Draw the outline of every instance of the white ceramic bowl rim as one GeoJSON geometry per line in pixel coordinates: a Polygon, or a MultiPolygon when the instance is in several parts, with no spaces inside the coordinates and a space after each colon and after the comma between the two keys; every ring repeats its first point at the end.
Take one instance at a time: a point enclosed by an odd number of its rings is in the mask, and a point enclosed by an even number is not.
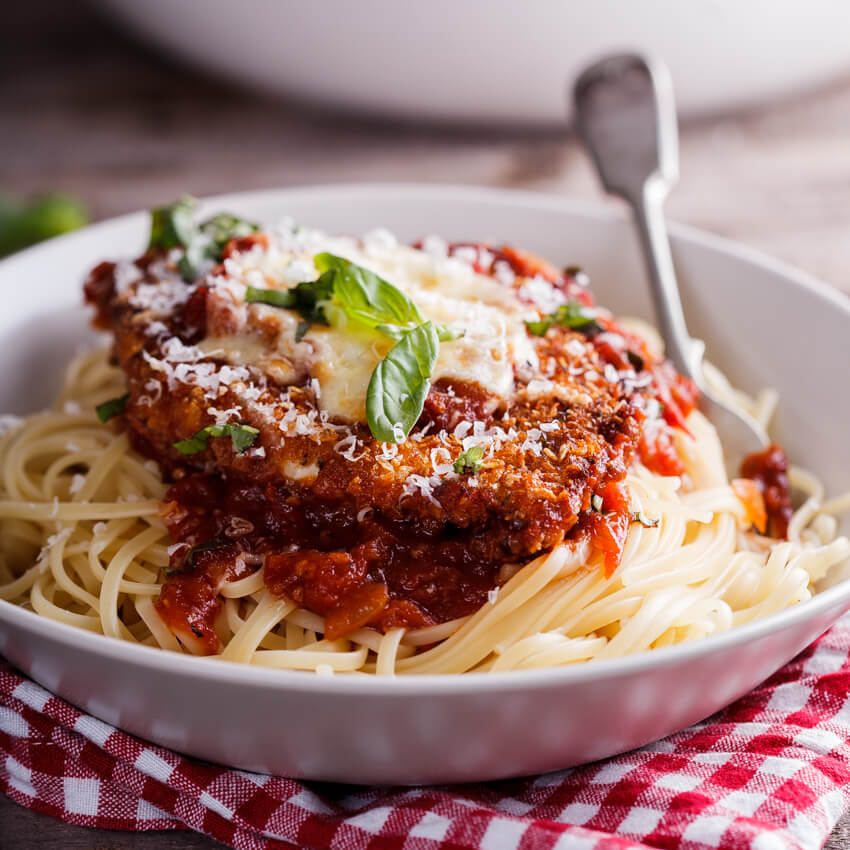
{"type": "MultiPolygon", "coordinates": [[[[501,691],[512,689],[546,688],[652,670],[672,662],[698,658],[745,641],[751,641],[794,624],[850,596],[850,578],[786,610],[695,641],[626,656],[559,667],[491,673],[437,674],[387,677],[371,676],[321,676],[305,671],[278,670],[180,654],[125,642],[54,621],[0,599],[0,619],[97,656],[132,662],[152,670],[163,670],[231,684],[252,684],[320,694],[406,695],[501,691]]],[[[433,184],[400,183],[386,184],[349,183],[232,193],[202,198],[204,207],[218,207],[276,195],[282,191],[319,198],[323,195],[339,198],[348,193],[361,197],[366,192],[386,198],[414,194],[449,200],[453,197],[522,206],[545,207],[604,220],[623,217],[622,211],[608,206],[520,191],[433,184]]],[[[677,241],[694,243],[772,271],[827,300],[850,319],[850,299],[810,275],[746,246],[682,225],[670,225],[671,234],[677,241]]],[[[0,275],[47,248],[78,238],[83,230],[44,242],[0,262],[0,275]]],[[[139,211],[88,226],[86,233],[122,222],[143,224],[148,212],[139,211]]]]}

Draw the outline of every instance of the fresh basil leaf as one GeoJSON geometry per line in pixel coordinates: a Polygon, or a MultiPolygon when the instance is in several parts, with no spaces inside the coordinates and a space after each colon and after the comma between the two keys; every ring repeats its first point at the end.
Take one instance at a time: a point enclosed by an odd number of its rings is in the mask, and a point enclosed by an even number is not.
{"type": "Polygon", "coordinates": [[[297,297],[294,290],[263,289],[247,286],[244,299],[246,303],[261,303],[281,308],[294,308],[297,303],[297,297]]]}
{"type": "Polygon", "coordinates": [[[430,376],[436,362],[439,346],[438,334],[432,322],[428,321],[407,332],[376,367],[371,377],[367,392],[366,405],[367,420],[371,433],[377,440],[396,443],[407,437],[421,413],[430,387],[430,376]],[[403,434],[403,439],[398,434],[399,428],[403,434]]]}
{"type": "Polygon", "coordinates": [[[645,514],[641,511],[639,511],[633,514],[632,521],[641,523],[644,527],[651,528],[657,527],[659,524],[659,519],[653,519],[647,518],[645,514]]]}
{"type": "Polygon", "coordinates": [[[313,258],[317,270],[323,273],[331,271],[336,272],[333,281],[333,297],[336,304],[341,308],[348,318],[372,328],[384,325],[400,326],[404,330],[420,324],[425,320],[411,299],[400,290],[375,273],[344,258],[327,253],[320,253],[313,258]]]}
{"type": "Polygon", "coordinates": [[[184,244],[184,253],[177,265],[178,271],[186,282],[198,278],[204,260],[221,261],[226,246],[232,239],[244,237],[258,230],[258,225],[249,222],[227,213],[220,213],[208,219],[198,227],[194,228],[188,239],[184,244]]]}
{"type": "Polygon", "coordinates": [[[466,332],[465,329],[447,325],[437,324],[436,328],[439,340],[443,342],[456,340],[464,336],[466,332]]]}
{"type": "Polygon", "coordinates": [[[229,436],[235,451],[241,453],[251,446],[256,440],[260,430],[248,425],[227,423],[222,425],[208,425],[196,432],[192,437],[175,442],[173,446],[181,453],[185,455],[194,455],[207,449],[209,438],[229,436]]]}
{"type": "Polygon", "coordinates": [[[393,324],[382,324],[376,326],[375,330],[388,337],[396,341],[400,341],[411,329],[407,327],[403,327],[393,324]]]}
{"type": "Polygon", "coordinates": [[[460,454],[453,465],[454,471],[459,474],[469,473],[470,474],[476,474],[482,468],[482,458],[485,450],[484,446],[479,445],[471,447],[460,454]]]}
{"type": "Polygon", "coordinates": [[[208,255],[213,259],[220,260],[225,247],[231,240],[247,236],[259,230],[258,225],[228,213],[219,213],[206,220],[200,227],[201,232],[209,238],[208,255]]]}
{"type": "MultiPolygon", "coordinates": [[[[465,329],[439,324],[434,324],[436,329],[439,341],[452,341],[465,336],[465,329]]],[[[375,330],[397,341],[401,340],[405,334],[409,333],[412,328],[399,326],[392,324],[382,324],[375,327],[375,330]]]]}
{"type": "Polygon", "coordinates": [[[105,423],[116,416],[123,412],[129,399],[129,392],[119,397],[108,400],[96,406],[95,411],[98,418],[101,423],[105,423]]]}
{"type": "Polygon", "coordinates": [[[324,272],[317,280],[299,283],[292,290],[295,294],[296,301],[295,308],[304,319],[312,323],[329,324],[325,311],[325,306],[333,298],[336,276],[334,272],[324,272]]]}
{"type": "Polygon", "coordinates": [[[196,279],[199,275],[201,266],[207,255],[205,248],[200,239],[196,237],[186,245],[183,255],[177,262],[177,269],[184,281],[190,282],[196,279]]]}
{"type": "Polygon", "coordinates": [[[173,248],[184,248],[184,254],[177,263],[178,271],[185,281],[192,281],[198,276],[204,259],[220,262],[225,247],[231,239],[243,237],[258,230],[258,225],[228,213],[216,214],[199,225],[194,222],[194,213],[197,207],[197,200],[188,196],[184,196],[172,204],[153,209],[151,213],[151,231],[148,250],[169,250],[173,248]]]}
{"type": "Polygon", "coordinates": [[[595,333],[603,330],[592,313],[580,301],[572,300],[559,306],[557,310],[539,320],[525,322],[526,327],[533,336],[545,336],[549,329],[555,325],[577,330],[587,333],[595,333]]]}
{"type": "MultiPolygon", "coordinates": [[[[326,308],[330,303],[339,308],[348,319],[375,330],[398,342],[410,331],[424,322],[419,310],[409,297],[373,272],[350,261],[332,254],[324,253],[314,257],[316,267],[321,273],[317,280],[299,283],[295,288],[283,291],[247,288],[245,302],[264,303],[278,307],[297,310],[307,322],[329,324],[326,308]]],[[[464,334],[463,329],[442,325],[435,325],[440,341],[455,340],[464,334]]],[[[300,341],[306,330],[296,332],[296,341],[300,341]]]]}
{"type": "Polygon", "coordinates": [[[184,196],[174,203],[153,209],[151,213],[151,229],[148,250],[169,250],[176,247],[185,247],[191,243],[197,234],[197,228],[194,222],[194,212],[197,206],[197,201],[189,196],[184,196]]]}
{"type": "Polygon", "coordinates": [[[193,455],[206,450],[208,444],[209,434],[203,429],[191,437],[173,443],[173,445],[181,454],[188,455],[193,455]]]}
{"type": "Polygon", "coordinates": [[[303,282],[288,290],[263,289],[251,287],[246,287],[245,302],[250,303],[262,303],[276,307],[296,310],[305,320],[300,322],[296,330],[296,342],[300,341],[313,323],[328,324],[325,308],[333,293],[335,271],[323,273],[316,281],[303,282]]]}

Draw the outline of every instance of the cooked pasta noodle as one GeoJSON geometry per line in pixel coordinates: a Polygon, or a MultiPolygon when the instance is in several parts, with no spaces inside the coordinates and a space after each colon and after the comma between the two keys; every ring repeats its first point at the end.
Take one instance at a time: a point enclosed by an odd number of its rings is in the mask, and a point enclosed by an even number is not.
{"type": "MultiPolygon", "coordinates": [[[[792,484],[806,496],[793,515],[785,542],[751,533],[745,509],[728,482],[717,434],[706,418],[694,411],[686,421],[690,435],[678,430],[676,448],[686,467],[685,477],[664,477],[635,464],[627,476],[633,511],[658,520],[657,527],[632,524],[620,564],[609,578],[587,540],[563,543],[523,566],[473,615],[422,629],[356,630],[338,640],[323,639],[324,619],[266,590],[261,570],[218,587],[224,602],[216,627],[223,649],[217,658],[275,668],[384,675],[497,671],[550,667],[630,654],[708,636],[786,608],[810,597],[817,582],[850,555],[850,542],[837,534],[836,514],[850,509],[850,495],[827,500],[818,479],[806,472],[792,469],[792,484]]],[[[176,652],[193,651],[192,643],[179,641],[162,621],[155,605],[169,561],[170,540],[159,514],[165,488],[156,465],[133,451],[126,435],[96,421],[94,406],[124,392],[124,376],[99,349],[72,360],[56,408],[10,424],[0,443],[0,597],[52,619],[110,637],[176,652]]],[[[714,369],[710,380],[767,424],[776,399],[767,393],[754,402],[732,390],[714,369]]]]}

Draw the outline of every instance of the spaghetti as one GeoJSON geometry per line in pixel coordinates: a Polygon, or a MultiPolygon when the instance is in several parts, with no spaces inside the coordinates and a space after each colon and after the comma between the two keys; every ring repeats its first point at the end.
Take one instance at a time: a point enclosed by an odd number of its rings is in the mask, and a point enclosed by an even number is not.
{"type": "MultiPolygon", "coordinates": [[[[850,497],[828,501],[814,476],[791,469],[791,484],[807,497],[789,518],[786,540],[756,532],[765,505],[754,487],[728,481],[716,431],[696,409],[674,427],[641,411],[620,478],[615,475],[621,456],[614,453],[582,498],[593,505],[563,525],[554,546],[521,538],[516,554],[472,573],[441,573],[453,582],[466,581],[463,604],[428,607],[421,592],[409,606],[390,576],[382,586],[370,573],[324,609],[304,575],[340,548],[317,536],[307,549],[288,543],[254,545],[258,518],[270,505],[244,511],[212,537],[208,510],[195,516],[185,490],[200,475],[246,475],[251,451],[259,465],[274,448],[259,428],[225,415],[211,403],[213,426],[199,418],[173,437],[204,461],[188,473],[175,452],[156,454],[134,426],[131,406],[123,430],[100,422],[94,412],[127,398],[127,370],[111,364],[108,350],[81,353],[70,365],[56,408],[8,424],[0,443],[0,597],[66,624],[153,647],[276,668],[385,675],[500,671],[554,666],[625,655],[707,636],[786,608],[811,596],[818,581],[850,555],[850,542],[837,534],[836,514],[850,508],[850,497]],[[206,600],[208,619],[176,619],[167,604],[179,605],[187,593],[206,600]],[[659,461],[659,440],[644,450],[650,421],[671,445],[659,461]],[[615,551],[605,543],[623,529],[615,551]],[[210,568],[226,556],[228,569],[210,568]]],[[[429,450],[436,483],[409,471],[400,488],[413,478],[426,520],[444,503],[440,483],[487,487],[486,464],[498,461],[492,425],[475,437],[462,425],[440,431],[442,442],[429,450]]],[[[314,415],[312,420],[334,431],[331,449],[347,463],[359,463],[369,447],[383,455],[373,462],[395,473],[419,432],[395,442],[371,440],[340,416],[314,415]]],[[[628,374],[639,392],[639,374],[662,364],[651,332],[640,326],[612,325],[602,313],[576,314],[585,325],[565,333],[564,342],[585,358],[592,342],[580,336],[590,320],[601,323],[592,333],[642,341],[640,363],[628,374]]],[[[152,411],[177,371],[156,348],[144,354],[164,383],[137,389],[131,372],[130,406],[147,392],[152,411]]],[[[754,402],[733,390],[710,366],[708,378],[723,392],[766,424],[773,409],[769,394],[754,402]]],[[[184,374],[206,375],[187,332],[169,347],[184,374]]],[[[541,456],[540,432],[518,423],[513,430],[530,456],[541,456]]],[[[371,533],[381,508],[356,504],[358,530],[371,533]]],[[[223,338],[220,333],[203,352],[221,363],[223,338]]],[[[532,334],[550,316],[566,315],[540,309],[528,328],[532,334]]],[[[309,428],[299,417],[318,408],[306,406],[289,417],[294,427],[309,428]]],[[[336,563],[350,573],[349,555],[340,551],[336,563]]],[[[154,441],[156,424],[148,420],[144,437],[154,441]]],[[[208,284],[222,268],[199,273],[208,284]]],[[[525,395],[538,379],[534,374],[523,381],[525,395]]],[[[546,356],[545,343],[534,343],[537,358],[546,356]]],[[[627,398],[617,398],[617,410],[630,410],[627,398]]],[[[507,347],[523,348],[506,330],[507,347]]],[[[574,393],[565,409],[582,406],[574,393]]],[[[283,412],[275,425],[290,427],[283,412]]],[[[291,381],[286,400],[297,399],[291,381]]],[[[333,397],[330,377],[321,379],[333,397]]]]}

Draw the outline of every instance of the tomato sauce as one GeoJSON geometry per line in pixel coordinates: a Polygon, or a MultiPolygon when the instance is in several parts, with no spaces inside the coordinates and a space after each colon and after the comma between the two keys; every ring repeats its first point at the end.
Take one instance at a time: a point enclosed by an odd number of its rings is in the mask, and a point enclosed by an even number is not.
{"type": "Polygon", "coordinates": [[[741,466],[741,473],[744,478],[753,480],[761,492],[764,500],[764,507],[767,517],[767,534],[772,537],[783,538],[787,537],[788,527],[793,512],[788,474],[788,459],[783,449],[775,444],[771,444],[762,451],[751,454],[744,459],[741,466]]]}
{"type": "Polygon", "coordinates": [[[253,570],[245,566],[245,552],[265,557],[264,582],[273,594],[290,599],[327,618],[327,637],[332,640],[367,624],[384,630],[398,626],[421,627],[467,615],[483,605],[505,558],[496,545],[490,562],[478,560],[463,540],[455,540],[441,524],[439,531],[365,516],[360,522],[349,507],[296,496],[277,484],[246,484],[213,475],[189,475],[174,484],[166,494],[162,516],[173,539],[188,544],[172,556],[171,571],[156,607],[176,634],[191,632],[200,639],[215,644],[214,624],[220,608],[217,589],[223,581],[242,577],[253,570]],[[219,540],[220,546],[195,553],[192,547],[219,540]]]}
{"type": "Polygon", "coordinates": [[[606,577],[610,577],[620,562],[630,526],[633,520],[630,509],[628,490],[624,482],[615,482],[605,486],[598,494],[601,498],[601,505],[588,516],[586,522],[591,544],[604,555],[604,568],[606,577]]]}

